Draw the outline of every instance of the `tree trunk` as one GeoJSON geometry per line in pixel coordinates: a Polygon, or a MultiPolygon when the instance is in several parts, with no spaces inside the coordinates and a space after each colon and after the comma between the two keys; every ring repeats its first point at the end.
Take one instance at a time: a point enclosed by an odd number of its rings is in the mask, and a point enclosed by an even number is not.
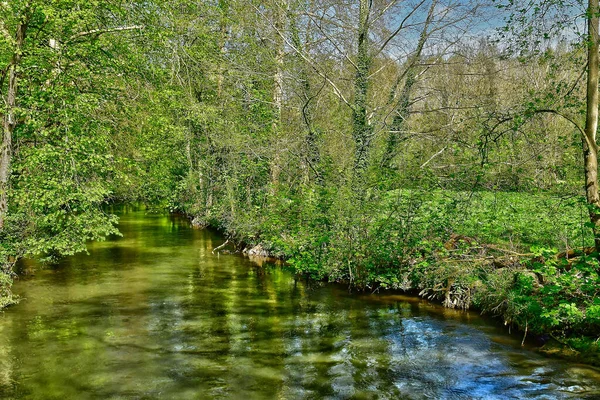
{"type": "MultiPolygon", "coordinates": [[[[273,102],[275,115],[272,124],[272,129],[276,140],[280,137],[281,123],[281,117],[283,101],[283,68],[285,51],[283,39],[279,33],[284,31],[286,12],[288,7],[287,0],[275,5],[275,19],[274,23],[276,31],[274,36],[276,45],[275,66],[273,94],[273,102]]],[[[281,171],[281,156],[279,150],[280,147],[277,143],[274,147],[274,154],[271,163],[271,181],[273,189],[273,193],[279,182],[279,178],[281,171]]]]}
{"type": "Polygon", "coordinates": [[[587,88],[587,103],[585,131],[585,135],[582,139],[583,143],[583,149],[585,173],[586,197],[588,205],[590,220],[593,225],[596,252],[600,255],[600,202],[598,182],[598,147],[596,143],[596,135],[598,126],[599,76],[599,50],[598,35],[599,21],[598,17],[599,7],[599,0],[588,0],[588,65],[587,88]]]}
{"type": "MultiPolygon", "coordinates": [[[[299,67],[299,79],[301,82],[301,95],[303,100],[302,111],[302,115],[306,130],[305,146],[307,152],[305,156],[305,161],[313,172],[317,183],[322,184],[322,175],[318,168],[320,160],[320,150],[318,146],[318,135],[313,126],[314,103],[314,99],[308,71],[304,59],[299,55],[304,52],[304,48],[294,16],[289,13],[289,27],[291,35],[291,41],[297,51],[296,56],[299,67]]],[[[306,167],[307,179],[310,180],[310,172],[306,167]]]]}
{"type": "MultiPolygon", "coordinates": [[[[219,36],[218,34],[220,59],[218,61],[217,86],[217,104],[220,113],[225,113],[226,98],[224,91],[225,78],[227,71],[227,62],[226,58],[227,52],[227,45],[230,33],[229,18],[231,13],[230,8],[230,1],[226,0],[218,0],[218,7],[220,12],[219,19],[219,36]]],[[[220,176],[223,168],[222,163],[214,161],[219,157],[217,152],[219,151],[213,143],[210,137],[210,133],[207,132],[208,154],[207,161],[204,166],[207,172],[206,185],[205,190],[203,190],[204,200],[205,215],[209,214],[213,206],[215,194],[215,185],[216,177],[220,176]]]]}
{"type": "Polygon", "coordinates": [[[371,128],[367,116],[367,106],[369,83],[368,76],[372,61],[368,51],[369,45],[369,19],[372,2],[372,0],[360,0],[359,11],[358,43],[355,82],[355,94],[353,108],[353,136],[356,148],[355,153],[354,167],[355,173],[359,173],[365,170],[367,166],[368,155],[368,151],[371,139],[371,128]]]}
{"type": "Polygon", "coordinates": [[[389,167],[392,160],[396,155],[398,145],[402,137],[405,121],[408,117],[411,110],[411,105],[410,100],[413,88],[417,81],[417,65],[420,59],[429,34],[429,27],[433,19],[435,8],[438,0],[434,0],[431,5],[418,41],[416,49],[407,61],[405,73],[399,77],[390,95],[391,100],[395,95],[396,91],[402,77],[404,77],[404,85],[400,93],[399,99],[395,108],[391,126],[389,131],[386,149],[382,161],[382,167],[389,167]]]}
{"type": "Polygon", "coordinates": [[[228,2],[224,0],[219,0],[218,5],[220,10],[219,33],[219,49],[221,58],[219,61],[217,79],[217,98],[220,106],[223,106],[223,87],[226,69],[225,56],[227,52],[226,46],[228,38],[228,29],[226,16],[228,12],[229,6],[228,2]]]}
{"type": "Polygon", "coordinates": [[[6,99],[6,109],[3,118],[3,133],[2,144],[0,148],[0,230],[4,227],[5,220],[8,209],[8,192],[10,184],[12,153],[12,142],[14,130],[17,124],[15,114],[17,94],[18,77],[18,73],[17,69],[22,59],[22,49],[27,29],[28,15],[23,22],[17,26],[15,45],[14,52],[8,68],[8,89],[6,99]]]}

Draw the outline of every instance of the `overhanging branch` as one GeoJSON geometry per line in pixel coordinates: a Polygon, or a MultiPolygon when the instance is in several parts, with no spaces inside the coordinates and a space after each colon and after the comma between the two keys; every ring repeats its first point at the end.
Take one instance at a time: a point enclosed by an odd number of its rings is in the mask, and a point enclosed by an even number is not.
{"type": "MultiPolygon", "coordinates": [[[[540,109],[534,111],[535,114],[542,113],[548,113],[557,115],[561,117],[575,126],[584,137],[586,137],[586,135],[584,129],[575,121],[573,119],[558,111],[553,109],[540,109]]],[[[592,147],[597,148],[596,144],[594,143],[592,147]]]]}

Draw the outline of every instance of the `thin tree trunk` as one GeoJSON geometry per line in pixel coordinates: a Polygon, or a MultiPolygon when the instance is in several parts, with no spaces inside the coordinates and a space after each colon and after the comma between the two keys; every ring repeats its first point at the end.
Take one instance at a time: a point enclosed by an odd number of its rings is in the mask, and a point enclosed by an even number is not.
{"type": "Polygon", "coordinates": [[[598,182],[598,147],[596,143],[596,135],[598,126],[599,86],[599,50],[598,35],[599,21],[598,17],[599,7],[599,0],[588,0],[588,32],[589,36],[588,49],[588,65],[587,88],[587,108],[585,130],[585,135],[583,138],[583,150],[585,170],[586,197],[589,209],[590,220],[593,225],[596,252],[600,255],[600,202],[598,182]]]}
{"type": "Polygon", "coordinates": [[[353,136],[356,148],[354,169],[355,173],[359,173],[365,170],[367,166],[368,152],[370,141],[371,128],[367,116],[367,107],[369,83],[368,76],[372,61],[368,51],[369,45],[369,17],[372,4],[372,0],[360,0],[359,11],[359,18],[356,72],[354,85],[355,92],[353,108],[353,136]]]}
{"type": "MultiPolygon", "coordinates": [[[[228,20],[230,13],[230,2],[227,0],[218,0],[218,6],[220,11],[219,22],[219,46],[220,58],[218,62],[217,87],[217,104],[222,114],[225,110],[225,106],[226,102],[223,88],[225,83],[225,76],[227,72],[227,64],[226,60],[227,48],[227,43],[229,39],[229,31],[228,20]]],[[[207,132],[208,148],[208,160],[205,166],[207,172],[206,187],[203,191],[204,199],[205,215],[211,212],[215,195],[215,185],[216,177],[221,176],[222,164],[214,161],[217,156],[217,152],[207,132]]]]}
{"type": "Polygon", "coordinates": [[[26,34],[28,21],[28,14],[23,22],[17,26],[15,45],[14,52],[8,68],[8,89],[6,99],[6,109],[3,118],[3,133],[2,144],[0,148],[0,230],[4,227],[5,220],[8,209],[8,193],[10,182],[12,155],[12,142],[14,130],[17,124],[15,113],[17,96],[18,78],[18,74],[17,70],[22,58],[22,49],[26,34]]]}
{"type": "Polygon", "coordinates": [[[228,29],[226,16],[229,8],[228,2],[224,0],[220,0],[218,4],[221,14],[219,24],[219,47],[221,59],[219,60],[217,80],[217,98],[220,106],[223,106],[223,87],[226,67],[225,56],[227,51],[226,46],[228,38],[228,29]]]}
{"type": "MultiPolygon", "coordinates": [[[[281,123],[281,117],[283,101],[283,89],[284,85],[283,78],[283,71],[285,50],[283,38],[278,33],[284,31],[286,12],[288,7],[287,0],[275,5],[275,19],[274,24],[276,32],[274,37],[276,45],[275,66],[273,94],[273,100],[275,115],[272,124],[272,129],[276,140],[280,137],[281,123]]],[[[274,148],[274,154],[271,163],[271,180],[273,191],[279,185],[279,178],[281,171],[281,157],[279,149],[281,147],[277,144],[274,148]]]]}
{"type": "MultiPolygon", "coordinates": [[[[382,167],[389,167],[391,160],[395,157],[405,124],[405,122],[411,110],[411,105],[410,100],[413,88],[417,81],[417,65],[421,58],[422,53],[427,40],[429,27],[433,19],[435,8],[438,0],[434,0],[429,9],[423,29],[421,33],[415,50],[408,60],[405,73],[400,76],[399,80],[404,76],[404,83],[396,107],[389,132],[386,149],[382,161],[382,167]]],[[[397,87],[400,82],[398,81],[394,87],[390,97],[394,98],[397,87]]]]}
{"type": "Polygon", "coordinates": [[[208,143],[208,155],[205,163],[203,163],[202,167],[206,172],[206,176],[204,184],[203,191],[205,214],[209,214],[214,204],[215,178],[221,174],[222,163],[219,161],[220,157],[218,151],[217,144],[215,144],[211,138],[209,133],[207,132],[206,138],[208,143]]]}
{"type": "MultiPolygon", "coordinates": [[[[314,174],[317,183],[322,183],[322,175],[318,169],[318,165],[320,161],[320,150],[318,146],[318,136],[313,126],[313,114],[314,109],[313,102],[314,98],[305,60],[299,54],[304,53],[304,48],[294,16],[289,13],[289,27],[291,35],[291,39],[292,43],[297,50],[296,57],[299,64],[299,76],[301,83],[302,97],[304,101],[302,108],[302,116],[307,131],[305,142],[307,153],[305,156],[305,160],[314,174]]],[[[307,177],[310,181],[310,174],[307,167],[307,177]]]]}

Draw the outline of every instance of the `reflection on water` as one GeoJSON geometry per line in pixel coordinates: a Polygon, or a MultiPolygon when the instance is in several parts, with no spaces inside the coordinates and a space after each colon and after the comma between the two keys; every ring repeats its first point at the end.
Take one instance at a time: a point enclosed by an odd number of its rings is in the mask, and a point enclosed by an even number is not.
{"type": "Polygon", "coordinates": [[[591,368],[545,357],[520,348],[519,342],[486,323],[475,314],[444,310],[427,302],[395,296],[355,296],[336,286],[311,287],[281,269],[267,265],[259,267],[245,259],[230,255],[211,255],[211,249],[223,241],[211,232],[190,229],[186,221],[176,217],[126,210],[122,212],[120,228],[124,237],[91,245],[90,254],[67,259],[60,265],[18,282],[14,289],[26,300],[0,315],[0,397],[38,399],[136,399],[157,398],[180,399],[212,398],[271,399],[337,398],[376,399],[447,399],[600,398],[600,372],[591,368]]]}

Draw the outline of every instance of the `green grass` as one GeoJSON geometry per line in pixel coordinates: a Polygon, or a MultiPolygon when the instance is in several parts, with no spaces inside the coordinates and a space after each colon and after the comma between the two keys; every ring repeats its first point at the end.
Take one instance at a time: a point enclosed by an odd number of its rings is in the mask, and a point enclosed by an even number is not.
{"type": "Polygon", "coordinates": [[[411,196],[418,197],[421,201],[418,214],[430,212],[443,213],[444,219],[448,221],[447,231],[475,238],[481,243],[504,245],[516,249],[527,250],[534,246],[541,246],[561,250],[567,248],[589,246],[593,245],[591,230],[585,225],[588,220],[587,210],[582,197],[572,196],[561,196],[550,193],[491,192],[487,191],[471,192],[463,192],[443,190],[436,190],[432,192],[402,190],[390,194],[390,198],[411,196]]]}

